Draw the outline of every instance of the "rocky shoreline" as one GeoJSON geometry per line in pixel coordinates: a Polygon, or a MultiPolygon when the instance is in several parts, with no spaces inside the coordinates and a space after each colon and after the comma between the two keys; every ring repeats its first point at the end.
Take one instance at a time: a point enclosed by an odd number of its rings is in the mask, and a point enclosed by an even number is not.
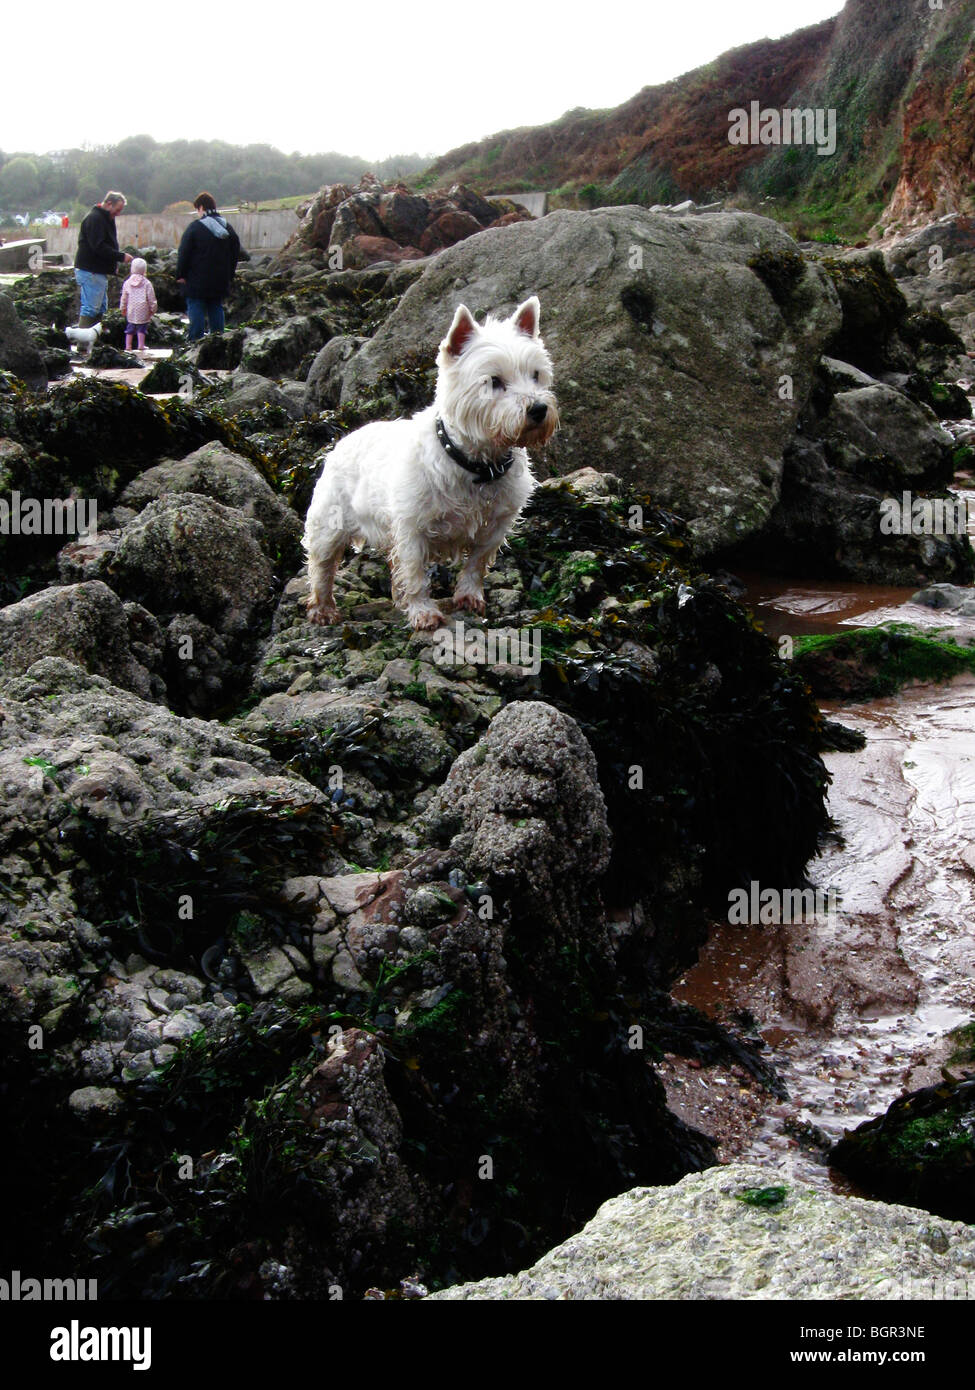
{"type": "MultiPolygon", "coordinates": [[[[737,886],[799,886],[827,828],[823,722],[802,674],[752,622],[725,570],[743,561],[903,583],[967,585],[975,574],[967,536],[882,535],[877,509],[888,493],[940,497],[973,450],[941,428],[965,396],[967,308],[950,324],[920,294],[908,304],[878,254],[808,255],[765,218],[721,211],[686,217],[619,208],[504,221],[432,254],[331,270],[327,250],[339,232],[372,258],[350,200],[392,219],[396,193],[322,190],[284,255],[242,268],[225,337],[182,346],[171,253],[144,250],[174,352],[134,388],[94,377],[72,379],[62,331],[75,306],[71,279],[51,270],[0,296],[0,465],[5,499],[84,498],[97,504],[98,533],[73,537],[4,530],[1,627],[0,1032],[6,1052],[11,1247],[90,1267],[106,1297],[358,1297],[414,1280],[432,1288],[528,1267],[626,1189],[670,1184],[715,1163],[714,1141],[673,1115],[653,1063],[664,1053],[732,1059],[772,1091],[778,1084],[748,1028],[711,1026],[667,997],[737,886]],[[540,294],[565,427],[537,468],[544,480],[488,579],[489,623],[531,636],[534,661],[486,660],[470,615],[449,620],[453,660],[444,661],[431,634],[410,634],[390,601],[386,565],[359,554],[339,574],[340,624],[324,630],[305,622],[300,523],[329,442],[364,421],[407,414],[430,399],[433,351],[458,285],[474,312],[512,306],[527,283],[540,294]]],[[[120,322],[111,315],[94,365],[119,366],[120,322]]]]}

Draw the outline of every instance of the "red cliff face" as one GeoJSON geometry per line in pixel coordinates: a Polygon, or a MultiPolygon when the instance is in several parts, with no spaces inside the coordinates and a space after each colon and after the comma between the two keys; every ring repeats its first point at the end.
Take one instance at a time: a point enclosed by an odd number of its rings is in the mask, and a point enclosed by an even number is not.
{"type": "Polygon", "coordinates": [[[547,126],[505,132],[441,156],[425,177],[428,182],[467,181],[492,191],[557,190],[581,202],[710,200],[730,195],[821,230],[863,234],[881,218],[886,225],[975,209],[975,50],[975,0],[945,0],[943,9],[931,9],[926,0],[849,0],[841,15],[778,40],[764,40],[730,51],[708,65],[664,85],[646,88],[612,112],[573,111],[547,126]],[[836,154],[823,158],[811,146],[734,145],[728,139],[730,110],[756,101],[765,109],[810,107],[836,111],[836,154]]]}
{"type": "Polygon", "coordinates": [[[899,180],[884,218],[885,224],[926,221],[950,212],[975,212],[975,56],[970,52],[950,81],[939,80],[932,73],[923,77],[906,105],[903,120],[902,160],[899,180]]]}

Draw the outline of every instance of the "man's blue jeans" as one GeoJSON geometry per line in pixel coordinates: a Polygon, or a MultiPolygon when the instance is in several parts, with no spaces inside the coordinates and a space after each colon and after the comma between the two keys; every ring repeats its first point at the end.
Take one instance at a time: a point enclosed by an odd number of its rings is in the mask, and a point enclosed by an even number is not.
{"type": "Polygon", "coordinates": [[[74,274],[81,293],[80,315],[99,319],[107,310],[107,288],[108,276],[75,268],[74,274]]]}
{"type": "Polygon", "coordinates": [[[188,341],[196,341],[205,335],[207,321],[211,333],[223,333],[225,321],[223,305],[219,299],[211,300],[186,297],[186,309],[189,321],[188,341]]]}

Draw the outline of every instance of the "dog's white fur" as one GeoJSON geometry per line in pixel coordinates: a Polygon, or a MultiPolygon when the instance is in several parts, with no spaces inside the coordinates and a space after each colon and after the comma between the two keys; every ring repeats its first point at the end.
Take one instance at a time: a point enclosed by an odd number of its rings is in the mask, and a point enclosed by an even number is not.
{"type": "Polygon", "coordinates": [[[368,424],[341,440],[330,453],[309,507],[303,542],[309,558],[309,618],[324,625],[339,620],[333,592],[335,574],[350,542],[385,551],[391,564],[393,597],[415,629],[434,629],[445,619],[429,592],[427,570],[434,561],[463,561],[453,598],[453,609],[485,612],[483,578],[504,539],[535,486],[525,445],[544,444],[558,426],[551,362],[538,331],[540,301],[532,295],[506,320],[489,317],[481,327],[462,304],[439,348],[435,403],[406,420],[368,424]],[[439,415],[451,440],[470,458],[498,462],[512,449],[515,459],[506,473],[495,481],[481,482],[446,453],[438,439],[434,422],[439,415]]]}
{"type": "Polygon", "coordinates": [[[85,347],[89,353],[103,331],[101,322],[85,328],[70,326],[65,329],[65,334],[71,342],[80,347],[85,347]]]}

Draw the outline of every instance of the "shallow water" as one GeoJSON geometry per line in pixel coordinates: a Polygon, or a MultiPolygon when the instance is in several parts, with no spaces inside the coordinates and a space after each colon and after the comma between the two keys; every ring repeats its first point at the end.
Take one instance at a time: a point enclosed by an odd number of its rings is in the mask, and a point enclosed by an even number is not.
{"type": "MultiPolygon", "coordinates": [[[[843,625],[867,626],[886,620],[884,615],[908,603],[917,589],[891,586],[846,584],[841,580],[806,579],[797,580],[766,576],[750,572],[739,572],[738,576],[747,587],[741,603],[751,610],[756,621],[774,639],[786,634],[793,637],[834,632],[843,625]]],[[[911,605],[911,621],[917,612],[923,622],[925,613],[934,616],[934,610],[924,609],[919,605],[911,605]]],[[[905,616],[898,611],[898,620],[905,621],[905,616]]],[[[945,623],[943,611],[938,620],[945,623]]]]}
{"type": "MultiPolygon", "coordinates": [[[[839,834],[807,870],[814,885],[837,893],[840,907],[833,915],[791,925],[742,927],[716,922],[697,963],[674,988],[674,995],[716,1018],[758,1030],[791,1098],[784,1102],[771,1100],[737,1069],[693,1071],[677,1059],[668,1059],[661,1070],[674,1108],[720,1139],[722,1157],[752,1157],[822,1185],[849,1187],[796,1138],[811,1126],[832,1140],[883,1110],[901,1092],[936,1081],[954,1046],[946,1033],[975,1018],[975,678],[966,675],[949,684],[916,686],[885,699],[844,706],[823,704],[824,713],[867,734],[866,748],[824,757],[833,777],[828,806],[839,834]]],[[[894,619],[943,626],[947,615],[909,603],[912,590],[824,581],[796,582],[745,574],[746,602],[771,636],[829,631],[894,619]]]]}
{"type": "Polygon", "coordinates": [[[834,779],[828,805],[845,842],[830,846],[809,868],[814,884],[838,892],[839,909],[832,917],[784,926],[737,927],[717,922],[698,962],[674,989],[675,996],[721,1019],[745,1011],[754,1016],[771,1060],[788,1086],[790,1102],[774,1104],[740,1152],[755,1159],[793,1152],[784,1124],[813,1124],[832,1139],[881,1111],[902,1091],[937,1080],[949,1050],[944,1033],[975,1018],[975,679],[966,677],[943,689],[919,687],[888,699],[828,712],[868,734],[868,746],[857,752],[826,755],[834,779]]]}

